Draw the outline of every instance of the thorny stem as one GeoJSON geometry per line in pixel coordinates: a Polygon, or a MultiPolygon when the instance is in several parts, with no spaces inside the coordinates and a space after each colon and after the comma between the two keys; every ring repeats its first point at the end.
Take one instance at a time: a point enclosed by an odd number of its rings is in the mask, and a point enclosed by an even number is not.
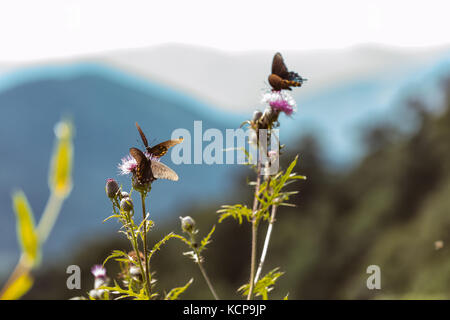
{"type": "Polygon", "coordinates": [[[254,277],[256,261],[257,234],[258,222],[256,213],[258,206],[258,195],[260,187],[261,181],[261,154],[258,158],[257,169],[257,177],[255,191],[253,207],[252,220],[252,238],[251,261],[251,265],[250,276],[249,285],[250,283],[249,292],[246,300],[251,300],[252,298],[254,287],[254,277]]]}
{"type": "MultiPolygon", "coordinates": [[[[136,257],[138,262],[142,277],[142,279],[146,279],[146,275],[143,267],[142,264],[139,252],[139,248],[138,243],[136,236],[134,232],[133,223],[132,225],[131,217],[129,212],[126,212],[126,215],[127,223],[130,227],[130,229],[132,237],[132,245],[134,250],[136,254],[136,257]]],[[[147,293],[147,294],[150,298],[150,295],[149,286],[145,285],[145,289],[147,293]]],[[[115,207],[114,210],[115,212],[115,207]]]]}
{"type": "Polygon", "coordinates": [[[141,192],[142,213],[143,215],[143,230],[144,228],[143,237],[144,248],[145,266],[145,272],[146,284],[149,296],[151,291],[150,286],[150,280],[149,267],[148,258],[147,237],[147,222],[146,215],[145,200],[145,196],[146,196],[144,192],[141,192]]]}
{"type": "Polygon", "coordinates": [[[261,256],[259,265],[255,276],[254,283],[256,284],[262,271],[262,270],[265,260],[268,248],[275,219],[277,209],[277,205],[273,205],[272,208],[271,215],[268,227],[264,244],[263,249],[261,256]]]}
{"type": "MultiPolygon", "coordinates": [[[[220,300],[220,299],[215,291],[209,278],[203,266],[201,259],[202,259],[199,252],[197,247],[192,246],[197,257],[196,261],[203,276],[211,292],[216,300],[220,300]]],[[[194,245],[195,241],[195,240],[192,234],[191,235],[191,241],[194,245]]]]}

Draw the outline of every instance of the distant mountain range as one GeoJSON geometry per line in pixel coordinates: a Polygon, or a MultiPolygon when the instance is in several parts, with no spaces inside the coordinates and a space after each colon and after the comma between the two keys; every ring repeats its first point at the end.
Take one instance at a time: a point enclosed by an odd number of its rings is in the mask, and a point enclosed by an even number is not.
{"type": "MultiPolygon", "coordinates": [[[[73,66],[34,70],[32,80],[2,91],[0,95],[0,109],[3,116],[0,128],[0,148],[2,155],[0,177],[0,201],[4,209],[0,217],[0,262],[8,264],[19,255],[15,233],[15,219],[11,207],[11,192],[16,188],[23,188],[37,217],[41,214],[48,196],[47,175],[54,137],[53,130],[55,124],[66,114],[72,118],[76,128],[75,147],[74,188],[52,233],[46,249],[50,252],[58,252],[72,241],[83,241],[84,236],[92,238],[117,229],[118,225],[111,221],[102,225],[102,220],[111,214],[111,205],[105,194],[104,186],[107,178],[114,177],[129,190],[130,186],[129,177],[118,177],[117,165],[132,146],[143,147],[134,123],[139,122],[152,145],[168,139],[175,128],[185,128],[193,132],[193,120],[203,120],[203,130],[210,128],[237,128],[242,121],[175,91],[128,76],[120,71],[94,64],[78,64],[73,66]]],[[[234,171],[237,175],[241,167],[226,165],[173,165],[168,154],[161,160],[179,173],[180,182],[156,181],[151,193],[149,209],[156,223],[160,223],[165,215],[178,219],[177,210],[205,200],[231,197],[233,192],[230,188],[234,171]]]]}
{"type": "MultiPolygon", "coordinates": [[[[209,104],[229,111],[240,112],[248,112],[258,106],[258,99],[261,89],[268,85],[267,78],[275,51],[254,51],[234,52],[181,44],[167,44],[145,48],[121,50],[83,56],[31,62],[18,64],[0,60],[0,73],[20,69],[42,65],[65,66],[69,64],[82,62],[106,64],[185,93],[209,104]]],[[[307,97],[319,94],[324,90],[351,83],[355,79],[374,77],[386,78],[384,74],[414,69],[432,64],[450,54],[450,43],[449,46],[425,48],[400,48],[369,45],[340,49],[326,50],[282,51],[288,67],[298,72],[309,80],[301,90],[296,91],[298,97],[307,97]]]]}
{"type": "MultiPolygon", "coordinates": [[[[111,53],[100,56],[21,66],[0,63],[0,109],[2,116],[0,128],[0,148],[2,156],[0,175],[0,201],[4,209],[0,217],[0,275],[18,256],[14,217],[11,207],[11,190],[23,187],[37,216],[41,213],[48,195],[47,174],[53,139],[53,126],[64,115],[72,116],[76,128],[75,149],[74,188],[46,248],[48,252],[62,254],[64,248],[82,234],[84,238],[100,236],[118,228],[116,223],[100,223],[111,211],[109,202],[104,193],[105,178],[117,177],[116,166],[131,146],[142,146],[134,125],[137,120],[153,143],[168,139],[175,128],[186,128],[192,132],[193,120],[203,120],[203,128],[237,128],[243,120],[250,117],[253,109],[259,107],[260,89],[264,88],[273,52],[237,54],[222,53],[206,49],[176,46],[165,46],[151,49],[111,53]]],[[[287,65],[311,80],[295,92],[299,110],[292,119],[282,116],[281,142],[289,142],[288,147],[295,150],[294,140],[303,134],[311,132],[321,138],[326,155],[331,164],[348,166],[358,160],[364,150],[359,140],[363,128],[385,120],[404,123],[397,108],[403,98],[415,93],[426,99],[434,99],[438,80],[450,72],[450,50],[424,50],[409,54],[375,49],[364,48],[353,51],[302,53],[284,52],[287,65]]],[[[163,161],[177,171],[180,177],[180,182],[157,181],[152,191],[149,209],[157,224],[166,216],[177,217],[177,209],[218,198],[223,203],[237,191],[231,188],[233,177],[241,172],[240,167],[225,165],[172,165],[168,154],[163,161]]],[[[129,188],[128,178],[120,177],[119,181],[129,188]]]]}

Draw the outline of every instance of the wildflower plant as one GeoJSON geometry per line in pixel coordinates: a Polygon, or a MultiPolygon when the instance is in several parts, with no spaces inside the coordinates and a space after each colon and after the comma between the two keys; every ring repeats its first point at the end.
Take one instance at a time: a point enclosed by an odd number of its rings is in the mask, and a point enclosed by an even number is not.
{"type": "MultiPolygon", "coordinates": [[[[171,169],[160,162],[159,158],[166,153],[165,144],[155,149],[151,148],[143,152],[136,148],[130,148],[130,154],[124,157],[118,166],[120,175],[131,175],[132,189],[128,192],[123,191],[115,179],[107,179],[105,187],[106,196],[110,199],[112,206],[112,214],[104,220],[117,219],[121,225],[119,232],[124,235],[130,242],[130,251],[114,250],[103,262],[101,267],[93,268],[92,272],[96,278],[94,289],[89,292],[89,299],[123,299],[128,298],[140,300],[155,299],[161,298],[160,294],[155,291],[156,282],[155,273],[151,271],[151,259],[170,238],[186,239],[173,233],[168,234],[150,249],[148,245],[148,235],[154,225],[146,208],[146,200],[150,194],[154,180],[161,179],[178,180],[178,175],[171,169]],[[121,272],[111,285],[103,276],[106,272],[105,265],[110,259],[119,263],[121,272]],[[140,220],[135,213],[136,206],[131,196],[138,193],[143,216],[140,220]],[[101,285],[97,285],[98,279],[102,280],[101,285]]],[[[171,290],[162,298],[167,299],[175,299],[191,285],[192,279],[183,286],[171,290]]],[[[147,141],[139,126],[136,124],[146,147],[148,147],[147,141]]]]}
{"type": "Polygon", "coordinates": [[[280,206],[292,206],[288,201],[291,196],[297,193],[297,191],[286,191],[286,187],[297,180],[307,178],[304,176],[295,174],[293,170],[297,163],[298,157],[297,155],[285,171],[279,171],[275,173],[269,172],[262,166],[265,159],[265,166],[271,162],[279,162],[279,150],[284,147],[280,144],[275,129],[280,126],[279,117],[281,113],[291,116],[295,112],[297,107],[295,101],[288,91],[293,87],[300,87],[305,80],[295,72],[289,72],[280,53],[274,55],[272,66],[272,73],[269,77],[269,82],[272,88],[264,91],[261,102],[265,107],[264,113],[256,109],[252,119],[244,122],[241,126],[249,126],[253,132],[254,142],[258,150],[256,165],[251,166],[256,172],[256,181],[249,183],[255,188],[253,204],[251,208],[246,205],[239,204],[235,205],[225,205],[217,212],[220,214],[219,223],[228,218],[233,218],[241,224],[244,220],[252,224],[252,233],[249,282],[238,289],[249,301],[255,296],[260,296],[264,299],[268,299],[268,295],[276,281],[283,273],[278,271],[278,267],[270,271],[260,279],[264,265],[271,237],[277,211],[280,206]],[[258,266],[256,265],[258,228],[261,222],[268,223],[265,239],[258,266]],[[277,150],[269,150],[273,137],[277,142],[277,150]]]}
{"type": "MultiPolygon", "coordinates": [[[[211,241],[216,225],[198,242],[198,230],[194,219],[190,216],[180,217],[182,235],[171,232],[150,247],[148,239],[154,223],[146,209],[146,201],[157,179],[178,180],[178,175],[159,160],[171,146],[181,143],[182,139],[169,140],[149,148],[146,137],[137,123],[135,123],[145,147],[144,151],[130,147],[129,154],[123,158],[118,166],[120,175],[131,175],[132,188],[128,193],[113,179],[107,179],[105,188],[106,196],[111,200],[112,214],[103,221],[115,219],[121,223],[120,231],[130,242],[129,251],[115,250],[104,260],[102,265],[93,267],[92,272],[95,278],[94,287],[89,293],[89,299],[162,299],[171,300],[176,299],[193,283],[193,277],[184,285],[173,289],[165,294],[160,294],[157,290],[155,273],[152,268],[151,258],[171,239],[177,239],[183,242],[190,250],[182,253],[193,260],[198,267],[214,298],[220,299],[207,273],[203,253],[211,241]],[[111,260],[118,262],[121,272],[111,281],[106,275],[105,264],[111,260]],[[135,210],[142,210],[142,216],[135,214],[135,210]],[[140,201],[135,202],[133,198],[136,194],[140,201]]],[[[258,150],[256,163],[250,160],[251,154],[244,150],[248,160],[256,174],[256,180],[249,183],[254,190],[253,203],[251,207],[245,204],[223,205],[218,211],[218,223],[230,218],[241,224],[246,221],[252,225],[250,268],[249,281],[236,290],[249,300],[257,297],[267,300],[282,272],[276,267],[262,275],[278,208],[292,205],[288,200],[298,192],[285,189],[292,183],[306,178],[293,172],[298,160],[298,155],[284,171],[277,166],[275,171],[267,169],[274,163],[279,163],[281,145],[277,134],[280,126],[279,117],[283,113],[291,117],[296,110],[296,102],[289,93],[290,87],[300,87],[304,79],[296,73],[287,71],[280,54],[275,54],[272,71],[269,79],[272,89],[264,91],[262,101],[265,111],[256,110],[251,120],[246,121],[242,124],[252,131],[251,139],[258,150]],[[257,243],[258,231],[261,224],[266,224],[267,228],[264,245],[257,265],[257,243]]]]}
{"type": "MultiPolygon", "coordinates": [[[[278,267],[272,270],[260,279],[261,273],[263,269],[274,224],[277,210],[281,206],[293,206],[289,202],[289,198],[297,193],[297,191],[286,191],[286,187],[297,180],[306,179],[306,177],[292,172],[298,161],[297,155],[285,171],[280,171],[272,175],[265,173],[262,161],[263,157],[260,154],[257,158],[257,163],[253,168],[256,172],[256,180],[248,183],[255,188],[253,206],[251,208],[246,205],[239,204],[233,205],[223,205],[221,209],[217,211],[220,214],[219,219],[219,223],[228,218],[232,218],[240,224],[244,221],[251,223],[252,227],[252,240],[250,270],[250,278],[248,283],[241,286],[238,290],[250,300],[255,296],[260,296],[264,299],[268,299],[268,294],[272,289],[276,281],[283,273],[278,271],[278,267]],[[257,269],[256,271],[257,239],[259,226],[261,222],[266,222],[268,225],[264,244],[257,269]]],[[[255,131],[259,153],[264,152],[265,158],[274,161],[274,157],[279,157],[278,151],[272,150],[268,150],[267,143],[275,133],[271,130],[280,126],[278,120],[281,111],[291,116],[291,111],[287,112],[279,108],[280,100],[274,105],[266,99],[262,99],[263,103],[269,103],[264,113],[256,111],[252,120],[244,122],[244,125],[249,125],[251,129],[255,131]],[[260,139],[259,133],[260,129],[267,130],[267,142],[260,139]]],[[[276,93],[280,97],[284,99],[288,96],[276,93]]],[[[283,100],[283,103],[289,104],[288,100],[283,100]]]]}

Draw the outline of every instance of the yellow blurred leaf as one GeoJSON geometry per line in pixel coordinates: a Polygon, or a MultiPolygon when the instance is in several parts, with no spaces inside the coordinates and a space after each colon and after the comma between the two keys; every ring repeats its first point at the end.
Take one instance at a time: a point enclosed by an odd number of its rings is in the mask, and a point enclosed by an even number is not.
{"type": "Polygon", "coordinates": [[[72,160],[73,156],[72,133],[72,124],[67,121],[60,121],[55,128],[55,133],[57,137],[57,144],[54,152],[52,158],[49,179],[50,190],[60,197],[67,197],[72,188],[72,160]]]}
{"type": "Polygon", "coordinates": [[[40,259],[40,248],[39,239],[36,231],[33,214],[29,205],[27,199],[25,195],[22,191],[18,191],[13,194],[13,207],[16,215],[17,223],[17,233],[19,241],[21,245],[25,260],[30,266],[32,266],[38,263],[40,259]]]}
{"type": "Polygon", "coordinates": [[[10,284],[3,293],[3,294],[0,298],[2,300],[16,300],[23,296],[32,286],[33,284],[33,278],[27,273],[25,273],[16,278],[14,282],[10,284]]]}

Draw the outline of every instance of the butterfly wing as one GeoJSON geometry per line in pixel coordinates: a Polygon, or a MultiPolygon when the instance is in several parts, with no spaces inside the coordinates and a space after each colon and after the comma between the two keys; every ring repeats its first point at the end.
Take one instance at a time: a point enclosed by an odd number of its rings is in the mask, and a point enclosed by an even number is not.
{"type": "Polygon", "coordinates": [[[151,166],[151,162],[145,155],[142,151],[136,148],[130,148],[129,152],[131,156],[135,159],[137,163],[136,172],[135,172],[137,179],[139,183],[144,184],[151,182],[153,180],[153,176],[151,166]]]}
{"type": "Polygon", "coordinates": [[[138,130],[145,147],[148,148],[148,143],[147,139],[142,130],[138,124],[137,121],[135,124],[138,130]]]}
{"type": "Polygon", "coordinates": [[[273,74],[277,75],[283,79],[288,80],[289,73],[287,68],[285,64],[282,56],[280,52],[276,53],[273,59],[272,68],[272,74],[273,74]]]}
{"type": "Polygon", "coordinates": [[[166,179],[174,181],[178,181],[179,178],[177,174],[170,168],[162,163],[158,161],[151,161],[151,170],[155,179],[166,179]]]}
{"type": "Polygon", "coordinates": [[[184,138],[179,138],[181,139],[175,139],[166,141],[147,149],[148,152],[153,156],[158,158],[161,157],[167,153],[168,149],[182,142],[184,138]]]}
{"type": "Polygon", "coordinates": [[[292,71],[288,73],[288,80],[296,82],[300,84],[301,84],[307,79],[302,78],[298,73],[292,71]]]}

